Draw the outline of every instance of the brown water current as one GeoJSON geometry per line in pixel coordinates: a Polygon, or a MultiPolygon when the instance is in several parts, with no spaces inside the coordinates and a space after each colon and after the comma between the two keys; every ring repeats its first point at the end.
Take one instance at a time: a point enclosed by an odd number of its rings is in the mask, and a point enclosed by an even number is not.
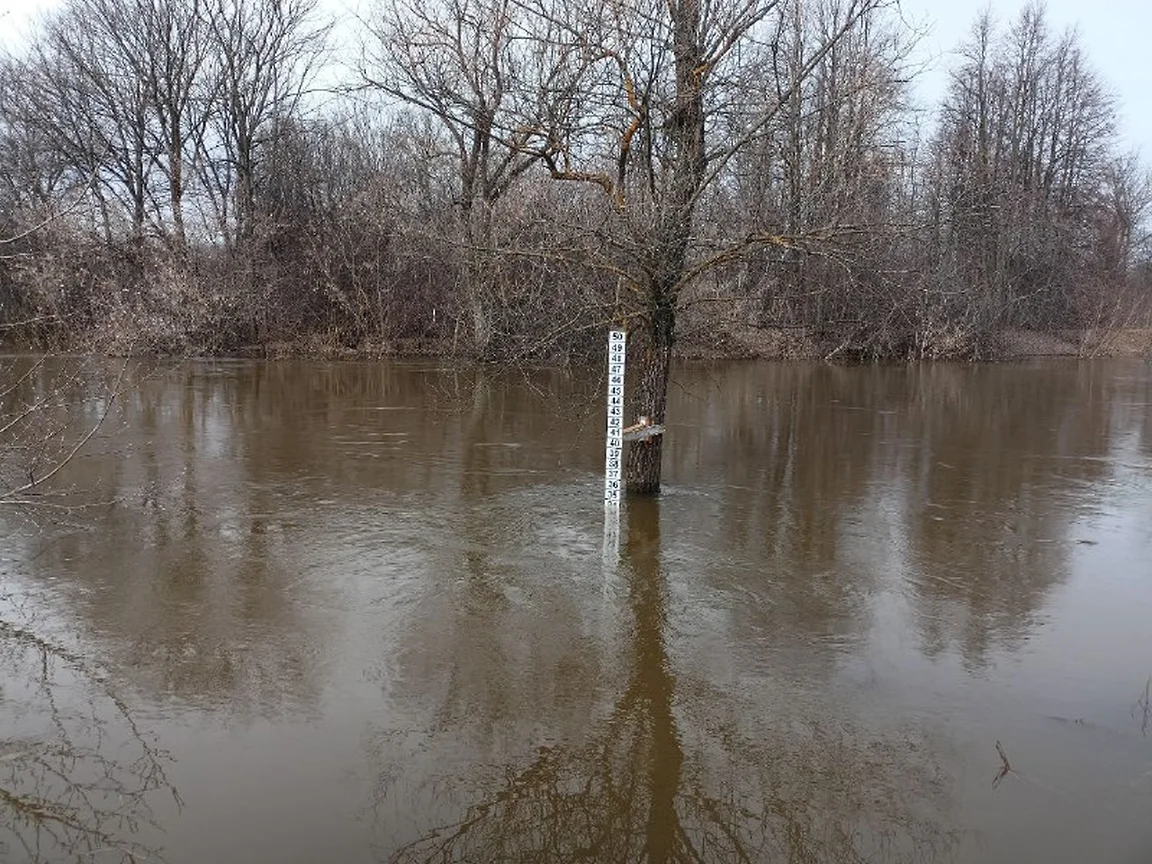
{"type": "MultiPolygon", "coordinates": [[[[687,364],[674,370],[661,497],[625,502],[616,525],[602,505],[604,411],[600,370],[517,372],[422,363],[192,362],[131,366],[100,432],[51,482],[50,507],[0,506],[0,861],[284,864],[385,862],[1149,862],[1152,846],[1152,363],[1040,361],[1009,365],[842,368],[810,364],[687,364]]],[[[89,371],[70,382],[78,429],[99,414],[102,375],[89,371]]],[[[18,387],[43,386],[64,360],[36,368],[18,387]]]]}

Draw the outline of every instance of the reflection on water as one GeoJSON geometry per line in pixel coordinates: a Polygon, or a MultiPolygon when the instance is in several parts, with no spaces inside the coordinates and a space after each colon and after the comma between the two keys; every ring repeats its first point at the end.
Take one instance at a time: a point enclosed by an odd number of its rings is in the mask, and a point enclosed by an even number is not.
{"type": "Polygon", "coordinates": [[[1130,362],[847,369],[810,365],[729,364],[677,370],[663,496],[623,507],[618,558],[603,556],[601,397],[596,375],[456,369],[427,364],[212,363],[139,370],[96,441],[56,479],[58,492],[88,506],[32,523],[0,510],[0,560],[10,661],[0,672],[0,791],[51,798],[12,779],[32,776],[5,753],[84,753],[56,767],[57,798],[109,765],[136,823],[87,814],[108,849],[146,835],[170,861],[773,861],[1134,861],[1152,855],[1152,755],[1138,708],[1152,663],[1152,371],[1130,362]],[[55,647],[54,677],[45,678],[30,638],[55,647]],[[994,790],[1000,741],[1014,768],[994,790]],[[94,720],[60,727],[55,716],[94,720]]]}
{"type": "Polygon", "coordinates": [[[5,620],[0,621],[0,666],[3,670],[3,736],[0,740],[0,858],[5,861],[120,860],[154,859],[159,853],[141,838],[157,827],[152,801],[166,792],[178,806],[180,797],[165,775],[170,758],[139,725],[133,710],[114,689],[103,670],[95,670],[85,659],[13,622],[21,612],[3,597],[5,620]]]}
{"type": "Polygon", "coordinates": [[[618,695],[610,712],[577,747],[543,745],[524,767],[507,774],[493,792],[461,808],[457,818],[400,847],[393,861],[751,861],[755,860],[866,861],[881,853],[889,860],[924,860],[925,853],[945,849],[949,838],[940,826],[914,814],[916,806],[931,809],[941,791],[925,754],[903,752],[907,743],[848,738],[817,717],[799,734],[783,735],[760,723],[756,739],[741,739],[732,727],[711,736],[704,730],[680,730],[676,709],[676,680],[668,650],[668,579],[661,561],[660,503],[641,499],[627,504],[621,591],[626,598],[628,655],[617,670],[618,695]]]}

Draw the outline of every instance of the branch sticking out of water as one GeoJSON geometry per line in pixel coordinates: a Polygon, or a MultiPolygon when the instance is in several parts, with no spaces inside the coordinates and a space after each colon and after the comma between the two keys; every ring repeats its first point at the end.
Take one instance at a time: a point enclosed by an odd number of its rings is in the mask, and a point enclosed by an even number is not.
{"type": "Polygon", "coordinates": [[[998,739],[995,746],[998,754],[1001,761],[1001,765],[992,783],[993,789],[996,789],[1005,778],[1010,774],[1015,773],[1008,759],[1000,741],[998,739]]]}
{"type": "Polygon", "coordinates": [[[1133,707],[1132,714],[1135,718],[1139,712],[1141,720],[1141,726],[1142,734],[1147,737],[1150,729],[1152,729],[1152,676],[1150,676],[1146,682],[1144,690],[1142,695],[1133,707]]]}

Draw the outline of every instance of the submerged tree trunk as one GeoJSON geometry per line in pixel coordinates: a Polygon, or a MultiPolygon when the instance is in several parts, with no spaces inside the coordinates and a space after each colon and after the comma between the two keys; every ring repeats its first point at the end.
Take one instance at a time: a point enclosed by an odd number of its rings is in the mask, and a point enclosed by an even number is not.
{"type": "MultiPolygon", "coordinates": [[[[675,326],[675,307],[671,298],[663,298],[655,303],[649,320],[641,333],[639,371],[635,392],[636,414],[654,424],[664,424],[666,415],[667,393],[675,326]]],[[[625,470],[627,492],[652,496],[660,491],[663,435],[657,435],[650,438],[629,444],[625,470]]]]}

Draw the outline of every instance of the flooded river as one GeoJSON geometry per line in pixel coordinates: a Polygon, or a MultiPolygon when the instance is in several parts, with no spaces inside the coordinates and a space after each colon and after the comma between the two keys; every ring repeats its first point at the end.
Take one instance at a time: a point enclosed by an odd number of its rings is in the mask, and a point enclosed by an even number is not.
{"type": "MultiPolygon", "coordinates": [[[[673,378],[662,497],[625,503],[615,535],[602,507],[603,401],[599,372],[507,372],[436,365],[209,362],[130,368],[99,432],[51,483],[50,507],[0,509],[0,862],[162,860],[173,864],[421,862],[1148,862],[1152,846],[1152,365],[1128,361],[1062,362],[850,369],[818,365],[728,364],[678,367],[673,378]]],[[[73,382],[81,428],[102,410],[97,379],[73,382]]],[[[53,372],[49,363],[19,385],[29,387],[53,372]]]]}

